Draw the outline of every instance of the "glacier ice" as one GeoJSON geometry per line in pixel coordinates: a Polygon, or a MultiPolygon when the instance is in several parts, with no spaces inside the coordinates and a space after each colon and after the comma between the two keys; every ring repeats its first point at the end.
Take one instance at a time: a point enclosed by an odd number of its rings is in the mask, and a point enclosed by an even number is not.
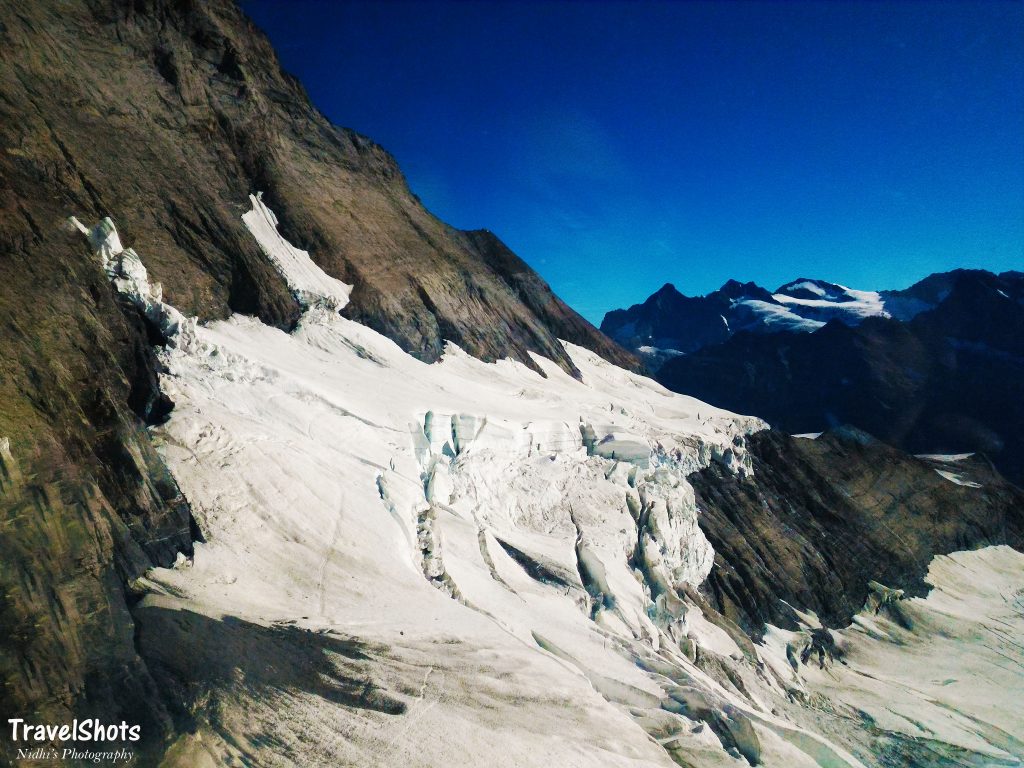
{"type": "Polygon", "coordinates": [[[72,216],[70,221],[81,232],[86,235],[100,259],[102,267],[119,292],[128,298],[159,331],[164,340],[172,346],[187,346],[195,341],[196,318],[187,318],[174,307],[162,301],[162,288],[159,283],[150,284],[147,271],[138,254],[131,248],[123,248],[113,221],[107,216],[90,230],[72,216]]]}
{"type": "Polygon", "coordinates": [[[351,286],[328,276],[314,263],[306,251],[295,247],[278,232],[278,218],[262,201],[262,193],[250,196],[251,210],[243,215],[242,219],[266,256],[286,280],[289,287],[301,306],[306,309],[317,306],[332,310],[342,309],[348,302],[351,286]]]}
{"type": "Polygon", "coordinates": [[[828,739],[815,733],[823,715],[799,702],[829,688],[810,666],[790,667],[781,629],[759,647],[702,607],[695,591],[710,571],[715,553],[703,533],[688,474],[715,460],[740,475],[752,472],[744,437],[766,425],[674,393],[566,341],[565,348],[582,377],[576,381],[549,359],[533,358],[546,377],[511,359],[486,364],[449,343],[440,363],[423,364],[381,334],[339,315],[351,288],[321,272],[311,258],[281,237],[273,212],[256,196],[244,222],[307,311],[290,335],[242,315],[198,327],[164,303],[134,251],[123,248],[109,219],[87,233],[115,285],[173,340],[161,352],[161,385],[177,404],[169,421],[153,432],[205,535],[189,567],[153,570],[139,583],[149,591],[140,605],[354,638],[376,649],[364,662],[378,688],[403,705],[388,712],[355,707],[297,691],[281,690],[269,696],[238,686],[214,696],[218,710],[196,710],[197,731],[175,745],[180,765],[236,759],[275,764],[568,766],[773,765],[862,766],[857,755],[871,754],[860,725],[827,724],[828,739]]]}

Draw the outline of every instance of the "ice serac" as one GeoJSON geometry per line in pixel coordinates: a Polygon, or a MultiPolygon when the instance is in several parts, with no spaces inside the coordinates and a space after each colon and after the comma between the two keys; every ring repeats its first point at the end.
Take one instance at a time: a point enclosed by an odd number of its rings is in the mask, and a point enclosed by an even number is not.
{"type": "Polygon", "coordinates": [[[176,308],[162,301],[162,287],[160,283],[151,284],[144,264],[134,249],[123,247],[113,221],[108,216],[90,230],[72,216],[69,222],[86,236],[100,259],[100,265],[118,292],[129,300],[155,328],[163,341],[172,345],[189,345],[195,340],[196,318],[186,318],[176,308]]]}

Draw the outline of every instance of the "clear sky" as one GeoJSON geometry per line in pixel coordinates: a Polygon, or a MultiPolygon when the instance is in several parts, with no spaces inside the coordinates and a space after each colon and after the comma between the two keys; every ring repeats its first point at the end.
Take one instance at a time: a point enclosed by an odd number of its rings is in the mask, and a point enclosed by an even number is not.
{"type": "Polygon", "coordinates": [[[546,278],[560,296],[596,324],[607,310],[639,302],[667,281],[689,294],[704,294],[731,278],[754,281],[772,289],[795,277],[818,277],[860,288],[901,288],[930,273],[962,266],[1024,270],[1024,3],[969,2],[335,2],[247,0],[242,5],[274,42],[285,69],[301,78],[314,102],[333,121],[368,135],[393,153],[427,208],[456,227],[491,229],[546,278]]]}

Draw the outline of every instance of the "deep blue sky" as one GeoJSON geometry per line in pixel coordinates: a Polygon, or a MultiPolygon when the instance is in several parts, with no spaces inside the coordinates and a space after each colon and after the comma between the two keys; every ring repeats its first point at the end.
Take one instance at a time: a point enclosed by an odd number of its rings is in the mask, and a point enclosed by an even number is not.
{"type": "Polygon", "coordinates": [[[558,294],[596,324],[607,310],[640,301],[668,280],[689,294],[706,293],[731,278],[756,281],[772,289],[795,277],[819,277],[861,288],[902,288],[929,273],[965,265],[1000,270],[1024,268],[1024,3],[824,2],[613,3],[609,2],[333,2],[249,0],[242,5],[274,42],[285,69],[301,78],[315,103],[333,121],[368,135],[394,154],[426,207],[455,227],[492,229],[547,279],[558,294]]]}

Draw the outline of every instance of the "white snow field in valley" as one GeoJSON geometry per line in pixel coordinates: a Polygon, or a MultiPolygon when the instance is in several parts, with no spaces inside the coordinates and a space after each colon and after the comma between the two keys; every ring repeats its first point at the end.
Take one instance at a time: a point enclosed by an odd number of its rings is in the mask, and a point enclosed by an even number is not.
{"type": "Polygon", "coordinates": [[[176,403],[169,422],[154,431],[164,457],[191,506],[206,541],[171,569],[154,569],[135,585],[145,595],[137,610],[181,615],[181,635],[143,639],[148,644],[184,645],[196,679],[213,687],[191,702],[197,730],[180,738],[168,755],[167,765],[543,766],[870,766],[878,728],[929,741],[936,754],[981,753],[990,765],[1020,765],[1024,557],[1005,546],[936,559],[928,580],[937,587],[927,599],[901,602],[910,630],[869,610],[838,637],[848,665],[792,665],[786,660],[817,625],[810,615],[801,634],[770,628],[763,646],[716,624],[668,586],[702,584],[715,556],[701,529],[688,474],[716,460],[740,473],[751,472],[743,438],[766,425],[669,391],[567,343],[581,381],[537,355],[538,372],[510,359],[487,365],[450,344],[440,363],[421,363],[379,333],[338,315],[350,291],[281,237],[271,210],[255,197],[244,222],[306,310],[292,334],[241,316],[199,327],[163,303],[134,250],[123,250],[108,219],[90,234],[119,288],[172,337],[162,352],[162,388],[176,403]],[[283,643],[203,642],[196,615],[240,633],[243,626],[277,632],[266,636],[322,638],[329,667],[304,671],[283,643]],[[694,664],[695,647],[714,664],[694,664]],[[336,683],[345,695],[322,695],[336,683]]]}

